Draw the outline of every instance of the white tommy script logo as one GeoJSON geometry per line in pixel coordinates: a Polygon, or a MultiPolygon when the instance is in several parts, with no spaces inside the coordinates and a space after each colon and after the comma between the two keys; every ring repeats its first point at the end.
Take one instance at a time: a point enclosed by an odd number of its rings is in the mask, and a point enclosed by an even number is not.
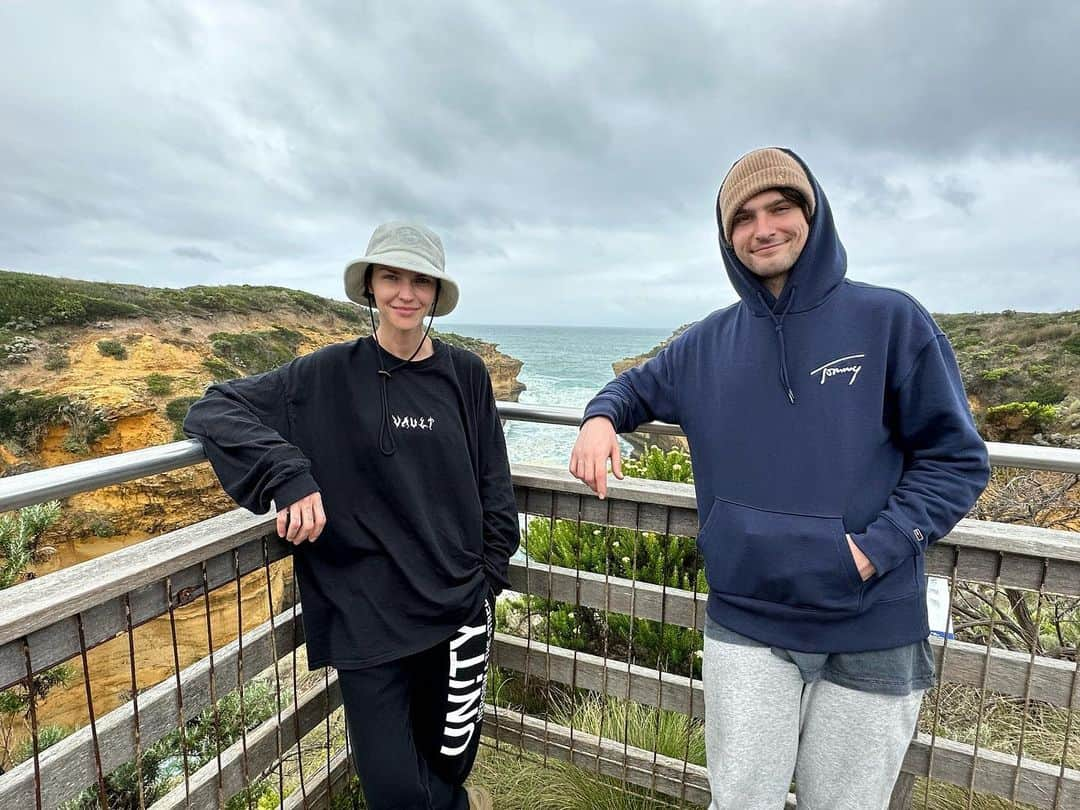
{"type": "Polygon", "coordinates": [[[865,354],[856,354],[838,358],[810,372],[811,377],[820,375],[820,384],[824,385],[826,379],[837,375],[852,374],[847,385],[853,385],[863,365],[849,362],[864,358],[865,354]]]}
{"type": "Polygon", "coordinates": [[[392,415],[391,418],[395,427],[402,429],[432,430],[435,419],[431,417],[418,417],[392,415]]]}

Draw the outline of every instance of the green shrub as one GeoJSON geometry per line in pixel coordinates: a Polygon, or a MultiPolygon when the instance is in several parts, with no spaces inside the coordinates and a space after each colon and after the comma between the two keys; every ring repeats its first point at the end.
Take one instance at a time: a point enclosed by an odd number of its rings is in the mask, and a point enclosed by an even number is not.
{"type": "Polygon", "coordinates": [[[681,483],[693,483],[693,473],[689,453],[678,448],[674,448],[666,452],[656,446],[651,446],[643,453],[626,459],[623,464],[623,473],[630,477],[681,483]]]}
{"type": "Polygon", "coordinates": [[[248,333],[213,333],[209,337],[213,351],[221,360],[248,375],[260,373],[274,369],[295,358],[299,346],[304,337],[300,333],[281,327],[275,327],[271,330],[248,333]]]}
{"type": "Polygon", "coordinates": [[[1044,405],[1055,405],[1063,401],[1069,392],[1063,384],[1048,380],[1039,382],[1030,389],[1027,394],[1027,399],[1044,405]]]}
{"type": "Polygon", "coordinates": [[[1052,405],[1047,405],[1034,401],[1012,402],[987,408],[983,418],[985,435],[991,440],[1000,441],[1023,442],[1029,440],[1037,433],[1042,432],[1053,423],[1056,417],[1056,408],[1052,405]]]}
{"type": "Polygon", "coordinates": [[[88,454],[93,443],[107,434],[110,428],[104,410],[84,400],[72,400],[61,405],[59,410],[62,420],[67,423],[69,430],[62,445],[67,452],[82,455],[88,454]]]}
{"type": "Polygon", "coordinates": [[[39,544],[45,530],[55,523],[61,513],[58,500],[25,507],[0,516],[0,590],[21,582],[31,564],[46,557],[39,544]]]}
{"type": "Polygon", "coordinates": [[[165,415],[174,425],[174,433],[173,437],[174,441],[180,441],[187,438],[183,432],[182,427],[183,422],[192,404],[200,398],[195,396],[187,396],[174,399],[167,403],[165,409],[165,415]]]}
{"type": "Polygon", "coordinates": [[[118,360],[125,360],[128,356],[126,348],[119,341],[112,339],[105,339],[97,342],[97,347],[100,353],[104,356],[108,356],[118,360]]]}
{"type": "Polygon", "coordinates": [[[94,536],[102,538],[114,537],[119,533],[114,524],[108,517],[100,516],[93,519],[89,524],[89,529],[94,536]]]}
{"type": "Polygon", "coordinates": [[[38,390],[27,391],[18,389],[0,393],[0,441],[18,454],[36,451],[50,426],[62,422],[61,407],[70,402],[66,397],[42,395],[38,390]]]}
{"type": "Polygon", "coordinates": [[[144,381],[146,383],[148,391],[155,396],[165,396],[172,393],[172,385],[174,377],[158,373],[154,373],[147,376],[144,381]]]}
{"type": "Polygon", "coordinates": [[[1073,354],[1080,355],[1080,333],[1076,333],[1062,342],[1062,344],[1066,351],[1073,354]]]}
{"type": "Polygon", "coordinates": [[[1000,367],[985,371],[981,375],[981,379],[987,382],[997,382],[1005,379],[1015,374],[1017,369],[1005,367],[1000,367]]]}
{"type": "MultiPolygon", "coordinates": [[[[13,748],[10,744],[14,730],[18,728],[27,729],[30,725],[29,713],[31,694],[38,705],[55,688],[69,686],[75,674],[71,666],[62,664],[32,676],[29,688],[24,680],[0,693],[0,771],[5,771],[18,762],[33,757],[32,745],[29,740],[13,748]]],[[[58,728],[45,726],[39,729],[39,751],[53,744],[67,734],[58,728]]]]}
{"type": "Polygon", "coordinates": [[[243,375],[231,366],[216,358],[208,358],[203,361],[202,365],[211,373],[212,377],[215,382],[223,382],[228,380],[235,379],[243,375]]]}
{"type": "MultiPolygon", "coordinates": [[[[71,729],[56,725],[46,725],[38,729],[37,744],[39,753],[45,750],[63,739],[71,733],[71,729]]],[[[34,754],[32,740],[26,739],[17,745],[11,756],[11,764],[17,764],[32,758],[34,754]]]]}
{"type": "Polygon", "coordinates": [[[68,356],[68,348],[67,344],[50,345],[45,351],[44,369],[51,371],[57,371],[70,367],[70,362],[68,356]]]}

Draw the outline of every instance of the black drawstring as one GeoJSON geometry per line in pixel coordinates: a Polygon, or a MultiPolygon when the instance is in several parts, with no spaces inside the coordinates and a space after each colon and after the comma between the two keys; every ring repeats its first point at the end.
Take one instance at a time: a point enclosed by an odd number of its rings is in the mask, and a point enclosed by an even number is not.
{"type": "Polygon", "coordinates": [[[773,321],[779,345],[780,363],[779,371],[781,383],[791,403],[795,404],[795,397],[789,379],[786,358],[786,349],[783,331],[783,321],[792,306],[797,285],[792,284],[787,303],[782,313],[778,318],[768,305],[764,296],[759,290],[757,294],[761,303],[773,321]]]}
{"type": "Polygon", "coordinates": [[[422,348],[432,327],[433,319],[438,304],[440,288],[437,286],[428,324],[420,343],[409,358],[399,362],[389,369],[384,368],[381,345],[379,344],[372,309],[372,296],[368,297],[369,316],[372,327],[372,335],[377,347],[377,355],[379,366],[380,389],[382,413],[379,434],[379,450],[386,456],[393,455],[396,451],[396,442],[390,426],[388,395],[387,385],[393,373],[413,360],[422,348]]]}

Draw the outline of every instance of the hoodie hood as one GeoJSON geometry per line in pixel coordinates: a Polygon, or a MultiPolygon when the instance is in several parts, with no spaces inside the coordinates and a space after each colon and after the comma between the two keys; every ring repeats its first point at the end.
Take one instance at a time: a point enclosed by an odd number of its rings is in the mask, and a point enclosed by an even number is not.
{"type": "Polygon", "coordinates": [[[775,313],[797,313],[809,310],[820,304],[834,292],[845,278],[847,266],[846,252],[836,231],[829,203],[817,180],[801,158],[791,150],[782,149],[802,166],[812,186],[815,198],[815,209],[806,243],[801,254],[790,272],[787,283],[778,300],[738,258],[732,246],[726,242],[723,231],[720,207],[718,198],[716,212],[721,253],[729,279],[742,300],[756,316],[762,317],[775,313]]]}

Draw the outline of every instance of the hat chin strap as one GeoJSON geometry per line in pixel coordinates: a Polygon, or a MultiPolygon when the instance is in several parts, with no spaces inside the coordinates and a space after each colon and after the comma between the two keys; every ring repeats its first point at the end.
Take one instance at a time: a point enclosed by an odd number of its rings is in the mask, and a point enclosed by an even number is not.
{"type": "Polygon", "coordinates": [[[372,328],[372,336],[377,346],[377,355],[379,366],[380,387],[382,414],[379,435],[379,448],[384,456],[390,456],[396,453],[396,443],[390,425],[387,385],[393,373],[412,361],[420,351],[427,339],[433,323],[433,319],[438,305],[440,289],[441,285],[437,285],[434,300],[425,332],[419,344],[410,357],[397,363],[389,369],[385,368],[382,356],[383,350],[379,343],[373,315],[373,307],[372,302],[374,297],[371,293],[367,294],[369,317],[372,328]]]}

